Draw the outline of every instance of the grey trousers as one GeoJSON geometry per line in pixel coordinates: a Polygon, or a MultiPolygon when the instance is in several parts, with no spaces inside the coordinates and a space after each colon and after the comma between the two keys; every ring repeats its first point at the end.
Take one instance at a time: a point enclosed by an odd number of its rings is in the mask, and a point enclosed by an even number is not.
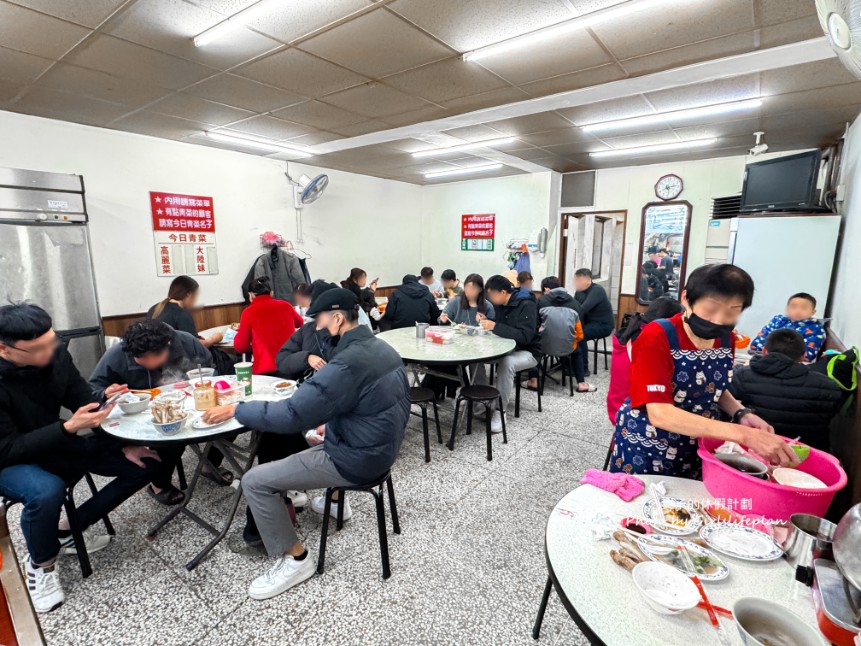
{"type": "Polygon", "coordinates": [[[500,393],[502,401],[503,409],[507,408],[514,388],[514,381],[516,373],[520,371],[535,367],[537,365],[537,361],[531,352],[521,350],[513,352],[499,360],[498,364],[497,387],[500,393]]]}
{"type": "Polygon", "coordinates": [[[321,444],[283,459],[255,466],[241,478],[241,486],[248,505],[255,519],[259,533],[270,556],[280,557],[299,540],[282,496],[289,490],[300,491],[332,487],[348,486],[352,484],[341,476],[321,444]]]}

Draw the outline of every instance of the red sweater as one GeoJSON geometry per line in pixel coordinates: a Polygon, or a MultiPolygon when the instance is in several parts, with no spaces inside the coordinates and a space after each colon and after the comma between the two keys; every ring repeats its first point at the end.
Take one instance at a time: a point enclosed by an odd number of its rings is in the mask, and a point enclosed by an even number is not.
{"type": "Polygon", "coordinates": [[[234,339],[234,347],[238,352],[245,353],[251,351],[253,356],[253,374],[268,374],[276,371],[276,357],[278,352],[295,331],[304,324],[304,319],[289,302],[275,299],[268,295],[260,295],[255,297],[249,306],[243,311],[240,321],[240,327],[234,339]]]}

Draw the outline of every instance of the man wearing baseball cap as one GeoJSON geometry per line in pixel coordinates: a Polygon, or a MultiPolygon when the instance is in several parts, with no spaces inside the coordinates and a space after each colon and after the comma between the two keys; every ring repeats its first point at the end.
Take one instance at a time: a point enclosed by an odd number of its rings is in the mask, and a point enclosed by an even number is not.
{"type": "MultiPolygon", "coordinates": [[[[409,385],[401,358],[388,344],[376,338],[368,328],[358,325],[358,300],[350,290],[338,288],[328,290],[312,302],[307,315],[315,319],[317,329],[328,331],[330,338],[324,365],[300,387],[291,399],[275,402],[248,402],[210,409],[204,416],[205,421],[215,423],[234,417],[245,427],[272,433],[301,433],[316,428],[325,441],[300,453],[252,468],[242,477],[241,484],[268,554],[277,559],[270,569],[251,583],[248,595],[255,599],[269,599],[312,577],[317,566],[298,537],[282,497],[287,491],[317,489],[367,483],[379,478],[391,468],[399,452],[410,410],[409,385]]],[[[332,505],[331,515],[336,516],[338,505],[344,505],[344,520],[352,515],[345,498],[332,505]]],[[[312,508],[322,513],[323,501],[321,497],[312,501],[312,508]]]]}

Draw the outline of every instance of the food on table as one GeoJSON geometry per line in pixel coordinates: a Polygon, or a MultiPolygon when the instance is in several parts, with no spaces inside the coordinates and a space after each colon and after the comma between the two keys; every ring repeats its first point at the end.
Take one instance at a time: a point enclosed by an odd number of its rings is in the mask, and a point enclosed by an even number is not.
{"type": "Polygon", "coordinates": [[[708,514],[709,517],[718,522],[740,522],[742,519],[740,514],[717,505],[710,505],[705,507],[704,511],[708,514]]]}
{"type": "Polygon", "coordinates": [[[296,382],[288,381],[282,381],[275,384],[273,388],[287,388],[292,387],[295,383],[296,382]]]}
{"type": "Polygon", "coordinates": [[[663,507],[662,509],[665,521],[669,524],[678,527],[684,527],[692,520],[692,516],[689,510],[679,507],[663,507]]]}
{"type": "Polygon", "coordinates": [[[151,389],[136,389],[129,391],[133,393],[148,394],[154,398],[160,394],[161,394],[161,390],[157,388],[151,389]]]}
{"type": "Polygon", "coordinates": [[[182,390],[188,387],[190,382],[186,381],[179,381],[174,384],[173,387],[176,390],[182,390]]]}
{"type": "Polygon", "coordinates": [[[729,574],[729,569],[723,561],[706,548],[693,541],[660,535],[653,535],[634,539],[636,543],[644,554],[651,560],[669,565],[685,573],[690,573],[686,566],[684,554],[678,547],[683,546],[691,560],[695,574],[699,576],[703,581],[715,581],[725,579],[729,574]]]}
{"type": "Polygon", "coordinates": [[[208,410],[215,407],[217,404],[217,393],[216,389],[210,386],[207,381],[205,385],[197,385],[194,390],[194,401],[196,410],[201,411],[208,410]]]}
{"type": "Polygon", "coordinates": [[[223,390],[229,390],[235,386],[229,382],[225,380],[220,380],[215,382],[214,386],[216,390],[222,391],[223,390]]]}
{"type": "Polygon", "coordinates": [[[160,424],[167,424],[180,421],[185,418],[186,414],[177,402],[168,402],[162,402],[154,403],[151,410],[154,423],[160,424]]]}

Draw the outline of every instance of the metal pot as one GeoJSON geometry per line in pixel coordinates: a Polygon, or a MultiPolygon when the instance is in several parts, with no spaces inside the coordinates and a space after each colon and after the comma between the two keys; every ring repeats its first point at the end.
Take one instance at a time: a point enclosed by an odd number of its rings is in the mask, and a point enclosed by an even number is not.
{"type": "Polygon", "coordinates": [[[834,559],[843,575],[852,585],[861,591],[861,502],[852,507],[842,518],[838,524],[833,537],[833,549],[834,559]]]}
{"type": "Polygon", "coordinates": [[[789,532],[782,546],[784,550],[784,556],[789,563],[796,568],[796,579],[810,586],[813,581],[813,563],[815,559],[833,559],[832,541],[836,528],[835,524],[827,520],[808,514],[794,514],[790,517],[789,532]]]}

